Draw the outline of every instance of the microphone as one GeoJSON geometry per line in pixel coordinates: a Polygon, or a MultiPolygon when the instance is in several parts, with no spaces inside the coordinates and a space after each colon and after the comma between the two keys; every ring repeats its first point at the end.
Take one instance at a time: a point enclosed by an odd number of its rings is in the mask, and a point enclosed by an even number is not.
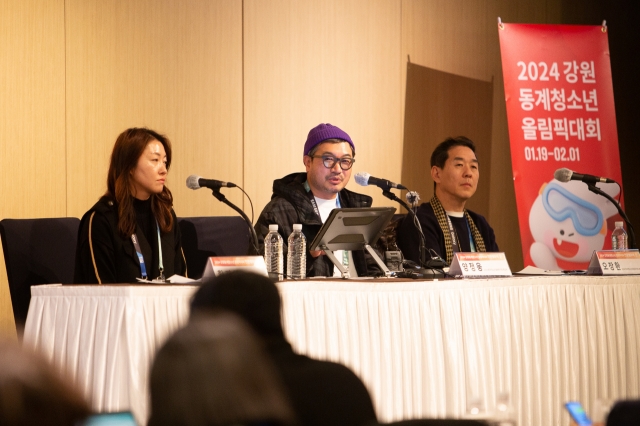
{"type": "Polygon", "coordinates": [[[355,182],[362,186],[367,186],[371,184],[375,185],[384,190],[388,190],[392,188],[399,189],[407,189],[406,187],[400,184],[397,184],[387,180],[373,177],[369,173],[363,172],[358,172],[355,176],[355,182]]]}
{"type": "Polygon", "coordinates": [[[237,185],[233,183],[210,179],[204,179],[197,175],[192,175],[187,178],[186,183],[187,187],[194,190],[199,189],[205,187],[214,190],[219,189],[223,187],[237,187],[237,185]]]}
{"type": "Polygon", "coordinates": [[[554,176],[555,179],[561,182],[568,182],[571,180],[578,180],[588,184],[605,183],[617,183],[613,180],[608,178],[603,177],[599,177],[587,174],[582,174],[578,173],[566,168],[562,168],[555,171],[554,176]]]}
{"type": "MultiPolygon", "coordinates": [[[[388,198],[401,204],[409,213],[414,223],[420,238],[420,266],[435,267],[432,265],[427,265],[426,258],[426,250],[425,237],[422,228],[414,210],[406,203],[389,190],[392,188],[403,189],[407,189],[405,186],[391,182],[387,180],[376,178],[365,172],[358,172],[355,176],[356,183],[363,186],[367,186],[373,184],[383,189],[383,195],[388,198]]],[[[417,206],[420,199],[418,193],[414,191],[409,191],[406,195],[407,200],[413,207],[417,206]]],[[[428,275],[421,275],[411,276],[415,278],[423,278],[428,275]]],[[[440,273],[439,277],[444,276],[440,273]]],[[[435,277],[435,275],[428,276],[435,277]]]]}

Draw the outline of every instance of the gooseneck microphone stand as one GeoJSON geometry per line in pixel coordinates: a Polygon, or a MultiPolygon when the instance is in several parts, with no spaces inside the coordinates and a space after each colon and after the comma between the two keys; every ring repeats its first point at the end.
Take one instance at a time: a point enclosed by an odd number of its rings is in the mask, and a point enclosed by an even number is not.
{"type": "Polygon", "coordinates": [[[608,194],[597,187],[593,184],[587,184],[589,190],[594,193],[600,195],[604,197],[614,204],[617,208],[618,212],[624,220],[626,222],[630,241],[629,248],[633,249],[637,248],[636,244],[635,235],[633,227],[628,218],[626,214],[622,209],[619,203],[612,197],[608,194]]]}
{"type": "Polygon", "coordinates": [[[426,260],[426,248],[425,237],[421,228],[421,226],[414,211],[408,205],[405,201],[399,198],[387,188],[388,189],[383,189],[383,195],[389,199],[397,202],[403,206],[409,213],[412,217],[417,228],[420,238],[420,265],[425,268],[426,260]]]}
{"type": "Polygon", "coordinates": [[[426,251],[427,253],[425,238],[424,234],[418,219],[414,211],[410,208],[406,202],[399,198],[393,193],[391,192],[389,187],[386,188],[383,188],[383,195],[389,199],[397,202],[403,206],[409,213],[411,215],[420,237],[420,267],[426,269],[422,269],[418,272],[412,274],[408,274],[407,277],[412,278],[429,278],[427,277],[439,278],[444,277],[444,273],[435,271],[438,268],[431,267],[426,259],[426,251]]]}
{"type": "Polygon", "coordinates": [[[221,193],[219,188],[217,188],[212,190],[212,195],[220,201],[227,205],[240,214],[243,218],[249,227],[252,239],[252,245],[254,249],[256,255],[259,254],[258,243],[258,239],[255,230],[251,221],[248,217],[242,210],[226,199],[225,195],[221,193]]]}

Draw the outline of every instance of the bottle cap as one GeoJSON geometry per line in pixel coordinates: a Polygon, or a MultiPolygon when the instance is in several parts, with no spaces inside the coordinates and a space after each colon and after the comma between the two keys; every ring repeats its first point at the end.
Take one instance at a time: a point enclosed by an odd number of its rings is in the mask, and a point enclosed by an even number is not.
{"type": "Polygon", "coordinates": [[[301,231],[302,229],[302,224],[293,224],[293,229],[294,231],[298,230],[296,231],[301,231]]]}
{"type": "Polygon", "coordinates": [[[278,224],[270,224],[269,227],[269,231],[276,231],[277,233],[278,229],[278,224]]]}
{"type": "Polygon", "coordinates": [[[616,221],[615,224],[616,227],[623,227],[624,223],[623,221],[616,221]]]}

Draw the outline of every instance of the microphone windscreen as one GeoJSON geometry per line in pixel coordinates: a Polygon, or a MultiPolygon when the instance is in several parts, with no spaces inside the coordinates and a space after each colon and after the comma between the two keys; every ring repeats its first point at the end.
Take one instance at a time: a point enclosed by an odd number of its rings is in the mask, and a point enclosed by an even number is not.
{"type": "Polygon", "coordinates": [[[562,182],[568,182],[570,181],[573,174],[573,173],[574,172],[569,169],[565,168],[562,168],[557,170],[554,174],[554,178],[559,181],[562,182]]]}
{"type": "Polygon", "coordinates": [[[201,177],[196,175],[192,175],[187,178],[186,182],[186,186],[191,189],[196,190],[196,189],[200,189],[199,180],[201,177]]]}
{"type": "Polygon", "coordinates": [[[359,172],[355,174],[355,182],[362,186],[368,186],[369,184],[369,179],[371,175],[369,173],[363,172],[359,172]]]}
{"type": "Polygon", "coordinates": [[[415,191],[408,191],[405,195],[407,201],[411,207],[417,207],[420,200],[420,198],[419,194],[415,191]]]}

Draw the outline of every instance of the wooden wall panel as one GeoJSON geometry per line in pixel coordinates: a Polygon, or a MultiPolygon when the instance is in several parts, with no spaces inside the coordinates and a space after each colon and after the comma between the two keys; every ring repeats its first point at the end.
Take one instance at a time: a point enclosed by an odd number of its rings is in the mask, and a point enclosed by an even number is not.
{"type": "MultiPolygon", "coordinates": [[[[173,161],[167,182],[174,195],[176,213],[180,216],[215,215],[231,215],[236,213],[212,198],[208,190],[193,191],[186,188],[185,181],[190,174],[234,182],[242,186],[242,0],[67,0],[67,153],[69,189],[68,210],[70,216],[80,216],[106,191],[106,176],[111,149],[118,134],[128,127],[147,126],[167,135],[173,143],[173,161]]],[[[242,206],[242,194],[237,190],[227,195],[231,201],[242,206]]]]}
{"type": "MultiPolygon", "coordinates": [[[[25,218],[66,216],[65,142],[64,109],[64,0],[14,0],[0,2],[0,49],[2,56],[0,63],[0,200],[0,218],[25,218]]],[[[16,335],[5,268],[0,266],[0,335],[16,335]]]]}
{"type": "MultiPolygon", "coordinates": [[[[399,0],[244,0],[245,128],[245,181],[258,215],[270,198],[273,180],[295,171],[303,171],[303,147],[309,130],[320,123],[330,123],[344,129],[352,138],[356,147],[356,161],[353,172],[365,171],[375,176],[396,180],[401,176],[402,97],[400,49],[401,35],[401,13],[399,0]]],[[[382,196],[380,189],[359,187],[352,178],[347,188],[375,196],[374,205],[397,205],[382,196]]]]}
{"type": "Polygon", "coordinates": [[[491,82],[462,77],[410,63],[407,68],[407,82],[405,114],[402,183],[420,194],[423,202],[428,202],[433,195],[433,181],[430,174],[430,161],[431,155],[436,146],[448,137],[466,136],[475,142],[479,167],[480,179],[484,184],[478,186],[476,194],[465,204],[467,208],[484,215],[488,215],[490,211],[490,173],[484,173],[491,170],[492,99],[493,87],[491,82]]]}
{"type": "Polygon", "coordinates": [[[410,56],[411,62],[450,73],[485,81],[491,81],[492,69],[488,65],[486,59],[491,50],[490,28],[492,31],[497,18],[489,15],[488,5],[490,0],[471,1],[459,0],[402,0],[403,60],[410,56]]]}

